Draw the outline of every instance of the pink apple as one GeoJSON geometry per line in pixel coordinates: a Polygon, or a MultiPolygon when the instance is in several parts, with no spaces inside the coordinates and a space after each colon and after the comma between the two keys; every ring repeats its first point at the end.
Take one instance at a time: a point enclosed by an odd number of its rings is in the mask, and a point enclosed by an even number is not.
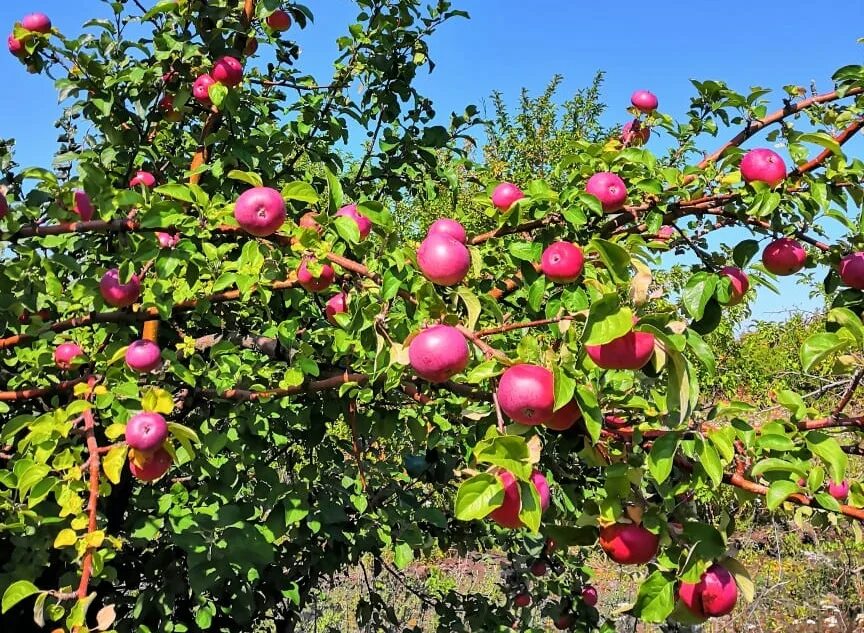
{"type": "Polygon", "coordinates": [[[839,275],[843,283],[848,286],[855,289],[864,290],[864,252],[856,252],[843,257],[839,265],[839,275]]]}
{"type": "Polygon", "coordinates": [[[839,483],[834,483],[833,481],[829,481],[828,486],[828,493],[834,498],[839,501],[845,501],[848,496],[850,486],[849,485],[848,481],[844,480],[839,483]]]}
{"type": "Polygon", "coordinates": [[[721,269],[720,274],[729,278],[731,282],[731,299],[725,304],[731,306],[738,305],[743,299],[749,288],[749,280],[746,274],[740,268],[728,266],[721,269]]]}
{"type": "Polygon", "coordinates": [[[300,285],[309,292],[316,293],[324,292],[333,282],[335,278],[335,271],[330,265],[325,263],[321,267],[321,273],[317,276],[313,276],[307,266],[307,259],[304,257],[297,271],[297,278],[300,285]]]}
{"type": "Polygon", "coordinates": [[[509,367],[502,375],[499,381],[497,392],[498,403],[505,414],[516,422],[527,425],[535,425],[540,424],[552,417],[554,405],[554,388],[552,372],[541,366],[529,364],[520,364],[509,367]]]}
{"type": "Polygon", "coordinates": [[[322,230],[321,225],[316,220],[318,213],[312,211],[308,211],[299,218],[298,226],[302,228],[315,231],[320,234],[322,230]]]}
{"type": "Polygon", "coordinates": [[[215,79],[208,74],[202,74],[193,82],[192,93],[193,97],[201,104],[209,107],[212,103],[209,94],[209,87],[217,83],[215,79]]]}
{"type": "Polygon", "coordinates": [[[81,220],[86,222],[92,220],[94,209],[91,201],[87,193],[83,191],[75,191],[73,195],[73,211],[80,216],[81,220]]]}
{"type": "Polygon", "coordinates": [[[633,370],[640,369],[647,364],[654,352],[655,340],[654,335],[648,332],[640,332],[634,330],[607,343],[599,345],[585,345],[586,353],[596,365],[603,369],[614,369],[633,370]]]}
{"type": "Polygon", "coordinates": [[[461,283],[469,271],[471,263],[470,253],[465,245],[449,236],[441,233],[436,233],[428,236],[421,244],[417,251],[417,259],[420,270],[426,278],[437,285],[450,286],[461,283]]]}
{"type": "Polygon", "coordinates": [[[140,373],[148,373],[158,368],[161,364],[161,351],[158,345],[154,342],[147,340],[136,340],[129,345],[125,354],[125,361],[128,367],[134,371],[140,373]]]}
{"type": "Polygon", "coordinates": [[[156,236],[158,241],[159,247],[163,249],[173,249],[177,244],[180,240],[180,234],[173,234],[165,232],[156,232],[156,236]]]}
{"type": "Polygon", "coordinates": [[[59,369],[66,370],[71,369],[74,359],[85,356],[81,346],[73,342],[64,342],[56,347],[54,353],[54,358],[55,364],[59,369]]]}
{"type": "Polygon", "coordinates": [[[595,587],[588,585],[582,589],[581,596],[583,601],[587,606],[592,607],[596,606],[598,599],[598,593],[595,587]]]}
{"type": "Polygon", "coordinates": [[[621,564],[643,564],[648,562],[656,555],[659,545],[659,538],[641,525],[618,523],[600,529],[599,543],[601,547],[612,560],[621,564]]]}
{"type": "Polygon", "coordinates": [[[581,276],[584,265],[584,258],[581,248],[571,243],[562,241],[551,244],[543,251],[541,259],[541,269],[544,275],[552,282],[563,284],[571,283],[575,281],[581,276]]]}
{"type": "Polygon", "coordinates": [[[168,428],[165,418],[157,412],[142,411],[132,416],[126,424],[125,435],[126,443],[135,450],[148,453],[160,447],[167,438],[168,434],[168,428]]]}
{"type": "Polygon", "coordinates": [[[675,231],[674,227],[670,225],[663,225],[657,232],[656,236],[658,240],[667,241],[671,239],[674,235],[675,231]]]}
{"type": "MultiPolygon", "coordinates": [[[[503,527],[514,529],[522,527],[523,523],[518,516],[522,506],[520,486],[513,474],[505,470],[501,470],[496,474],[504,489],[504,499],[501,505],[489,514],[489,518],[503,527]]],[[[541,512],[545,512],[550,502],[550,492],[548,483],[540,471],[534,470],[531,476],[531,481],[538,493],[541,503],[541,512]]]]}
{"type": "Polygon", "coordinates": [[[505,212],[509,210],[516,201],[525,198],[525,194],[515,184],[507,182],[502,182],[494,189],[491,197],[493,205],[500,211],[505,212]]]}
{"type": "Polygon", "coordinates": [[[553,413],[552,416],[542,423],[549,429],[556,431],[565,431],[572,427],[582,416],[581,411],[576,400],[572,400],[561,408],[553,413]]]}
{"type": "Polygon", "coordinates": [[[250,36],[247,40],[246,45],[244,49],[244,56],[250,57],[257,52],[259,44],[257,38],[250,36]]]}
{"type": "Polygon", "coordinates": [[[653,112],[658,106],[658,99],[654,94],[647,90],[636,90],[631,96],[631,104],[640,111],[647,114],[653,112]]]}
{"type": "Polygon", "coordinates": [[[348,299],[347,294],[343,292],[340,292],[329,298],[325,305],[325,311],[326,319],[332,324],[336,325],[335,314],[347,313],[347,307],[348,299]]]}
{"type": "Polygon", "coordinates": [[[252,235],[260,237],[266,237],[276,232],[285,223],[286,213],[285,204],[280,192],[272,188],[266,187],[256,187],[246,191],[239,196],[234,207],[234,216],[241,228],[252,235]]]}
{"type": "Polygon", "coordinates": [[[358,227],[361,241],[366,239],[371,231],[372,224],[370,219],[360,214],[355,204],[351,204],[342,207],[336,212],[335,216],[348,217],[354,220],[358,227]]]}
{"type": "Polygon", "coordinates": [[[115,307],[123,307],[130,306],[138,300],[141,290],[141,285],[139,277],[133,274],[127,283],[121,283],[118,269],[114,268],[107,271],[99,282],[100,293],[106,303],[115,307]]]}
{"type": "Polygon", "coordinates": [[[25,29],[34,32],[45,34],[49,33],[52,27],[51,20],[43,13],[37,13],[28,14],[21,19],[21,26],[25,29]]]}
{"type": "Polygon", "coordinates": [[[284,31],[290,28],[292,21],[290,15],[283,10],[277,9],[266,18],[266,22],[268,27],[275,31],[284,31]]]}
{"type": "Polygon", "coordinates": [[[786,178],[786,166],[781,156],[772,150],[765,148],[757,148],[746,153],[740,162],[740,170],[743,180],[748,183],[757,181],[765,183],[773,188],[786,178]]]}
{"type": "Polygon", "coordinates": [[[734,577],[726,568],[719,564],[713,564],[702,576],[698,583],[681,583],[678,593],[682,603],[695,615],[700,618],[717,617],[729,614],[734,608],[737,602],[738,590],[734,577]]]}
{"type": "Polygon", "coordinates": [[[14,56],[21,57],[25,55],[26,51],[24,43],[20,40],[14,37],[14,34],[10,34],[7,39],[7,44],[9,52],[14,56]]]}
{"type": "Polygon", "coordinates": [[[793,239],[786,237],[772,241],[764,250],[762,257],[763,264],[768,271],[776,275],[784,276],[793,274],[798,272],[804,267],[806,259],[806,252],[800,243],[793,239]]]}
{"type": "Polygon", "coordinates": [[[409,360],[412,368],[422,379],[435,383],[444,382],[464,370],[469,361],[470,351],[465,338],[459,330],[454,327],[443,325],[436,325],[423,330],[413,338],[409,344],[409,360]]]}
{"type": "Polygon", "coordinates": [[[170,454],[163,448],[158,448],[152,455],[142,454],[136,456],[136,451],[132,450],[129,462],[131,474],[141,481],[147,482],[151,482],[156,480],[163,476],[170,468],[173,462],[170,454]]]}
{"type": "Polygon", "coordinates": [[[610,213],[618,211],[623,207],[627,197],[627,190],[624,182],[618,175],[610,172],[599,172],[590,177],[586,184],[586,192],[594,196],[600,200],[604,212],[610,213]]]}
{"type": "Polygon", "coordinates": [[[211,71],[210,76],[217,82],[229,87],[234,87],[241,83],[243,78],[243,66],[239,60],[230,56],[223,56],[215,62],[211,71]]]}
{"type": "Polygon", "coordinates": [[[467,244],[467,236],[464,227],[458,221],[447,218],[441,218],[432,223],[428,230],[427,235],[438,234],[448,235],[462,244],[467,244]]]}
{"type": "Polygon", "coordinates": [[[640,146],[648,142],[650,135],[650,129],[642,124],[637,118],[628,122],[623,126],[620,138],[621,144],[632,146],[640,146]]]}
{"type": "Polygon", "coordinates": [[[137,171],[130,180],[129,185],[131,187],[142,186],[147,188],[151,188],[155,185],[156,181],[155,177],[150,172],[144,171],[137,171]]]}

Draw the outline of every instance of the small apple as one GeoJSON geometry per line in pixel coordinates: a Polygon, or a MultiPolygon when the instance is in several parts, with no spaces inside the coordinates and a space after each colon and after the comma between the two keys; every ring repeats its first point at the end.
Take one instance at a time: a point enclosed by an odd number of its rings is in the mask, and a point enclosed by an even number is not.
{"type": "Polygon", "coordinates": [[[335,214],[337,216],[348,217],[354,220],[358,227],[361,241],[366,239],[371,231],[372,224],[370,219],[360,214],[355,203],[341,207],[335,214]]]}
{"type": "Polygon", "coordinates": [[[837,500],[842,502],[846,500],[848,496],[850,486],[847,480],[844,480],[838,484],[830,480],[828,484],[828,493],[837,500]]]}
{"type": "Polygon", "coordinates": [[[470,252],[465,245],[446,234],[436,233],[428,236],[421,244],[417,251],[418,266],[425,277],[435,284],[443,286],[451,286],[461,283],[469,271],[471,263],[470,252]]]}
{"type": "Polygon", "coordinates": [[[516,201],[525,198],[525,194],[515,184],[507,182],[501,182],[494,190],[491,197],[493,205],[500,211],[505,212],[509,210],[516,201]]]}
{"type": "Polygon", "coordinates": [[[621,178],[616,174],[611,172],[598,172],[591,176],[586,184],[586,192],[596,197],[601,203],[604,212],[609,213],[618,211],[623,207],[627,197],[627,189],[625,184],[621,178]]]}
{"type": "Polygon", "coordinates": [[[499,381],[497,392],[498,403],[504,413],[516,422],[527,425],[535,425],[540,424],[552,417],[554,405],[554,388],[552,372],[541,366],[529,364],[519,364],[510,367],[503,373],[499,381]]]}
{"type": "Polygon", "coordinates": [[[156,181],[155,177],[150,172],[138,170],[129,181],[130,188],[138,186],[142,186],[146,188],[151,188],[155,185],[156,181]]]}
{"type": "Polygon", "coordinates": [[[786,166],[781,156],[772,150],[765,148],[757,148],[746,153],[742,159],[740,165],[741,176],[745,182],[762,182],[773,188],[786,178],[786,166]]]}
{"type": "Polygon", "coordinates": [[[259,47],[259,43],[256,37],[251,36],[246,40],[246,44],[243,52],[246,57],[250,57],[256,53],[259,47]]]}
{"type": "Polygon", "coordinates": [[[675,232],[675,228],[670,225],[662,225],[656,234],[656,239],[663,241],[667,241],[671,239],[675,232]]]}
{"type": "Polygon", "coordinates": [[[569,629],[573,626],[575,622],[575,618],[572,614],[568,613],[562,613],[553,620],[553,624],[557,630],[565,630],[569,629]]]}
{"type": "Polygon", "coordinates": [[[647,563],[656,555],[659,545],[659,538],[641,525],[625,523],[617,523],[600,529],[599,543],[601,547],[612,560],[620,564],[630,565],[647,563]]]}
{"type": "Polygon", "coordinates": [[[536,577],[540,577],[544,576],[547,572],[547,564],[543,561],[535,561],[530,567],[530,573],[536,577]]]}
{"type": "Polygon", "coordinates": [[[243,67],[241,62],[233,56],[223,56],[215,62],[211,71],[210,76],[217,82],[229,87],[234,87],[241,83],[243,78],[243,67]]]}
{"type": "Polygon", "coordinates": [[[9,52],[14,56],[18,57],[22,57],[26,55],[26,51],[24,43],[20,40],[14,37],[14,34],[10,34],[7,39],[7,44],[9,52]]]}
{"type": "Polygon", "coordinates": [[[86,222],[92,220],[94,209],[91,201],[87,193],[79,190],[74,192],[73,197],[73,211],[80,216],[81,220],[86,222]]]}
{"type": "Polygon", "coordinates": [[[631,104],[641,112],[647,114],[655,111],[659,104],[658,99],[654,94],[647,90],[636,90],[631,96],[631,104]]]}
{"type": "Polygon", "coordinates": [[[543,252],[541,258],[541,269],[544,275],[553,283],[566,284],[576,281],[581,275],[584,267],[584,257],[581,249],[572,243],[560,241],[549,245],[543,252]]]}
{"type": "MultiPolygon", "coordinates": [[[[297,278],[300,285],[309,292],[314,293],[320,293],[327,289],[333,282],[335,278],[335,270],[327,263],[321,265],[321,273],[317,276],[313,276],[307,266],[307,258],[303,258],[297,272],[297,278]]],[[[310,261],[314,261],[313,257],[310,261]]]]}
{"type": "Polygon", "coordinates": [[[545,540],[544,545],[544,551],[547,555],[557,550],[558,546],[557,542],[554,538],[550,537],[545,540]]]}
{"type": "Polygon", "coordinates": [[[308,211],[299,217],[298,226],[302,228],[315,231],[320,234],[322,230],[321,225],[315,220],[319,214],[313,211],[308,211]]]}
{"type": "Polygon", "coordinates": [[[132,416],[126,424],[125,437],[127,445],[139,452],[149,453],[161,446],[168,436],[168,427],[165,419],[160,413],[143,411],[132,416]]]}
{"type": "Polygon", "coordinates": [[[548,429],[556,431],[565,431],[572,427],[582,416],[581,411],[576,400],[571,400],[569,403],[553,413],[551,417],[544,421],[543,423],[548,429]]]}
{"type": "Polygon", "coordinates": [[[586,585],[582,590],[581,595],[583,601],[587,606],[592,607],[596,606],[598,599],[598,593],[595,587],[590,585],[586,585]]]}
{"type": "Polygon", "coordinates": [[[731,282],[731,296],[726,305],[731,306],[738,305],[743,299],[749,288],[749,280],[746,274],[740,269],[736,267],[728,266],[720,269],[720,274],[729,278],[731,282]]]}
{"type": "Polygon", "coordinates": [[[125,361],[128,367],[134,371],[140,373],[148,373],[158,368],[161,364],[161,351],[158,345],[154,342],[147,340],[136,340],[129,345],[125,354],[125,361]]]}
{"type": "Polygon", "coordinates": [[[50,33],[52,26],[51,20],[43,13],[36,12],[24,16],[21,21],[21,26],[25,29],[34,32],[45,34],[50,33]]]}
{"type": "MultiPolygon", "coordinates": [[[[521,493],[518,480],[509,471],[501,470],[496,474],[504,489],[504,498],[502,504],[488,515],[490,519],[503,527],[514,529],[524,527],[519,515],[521,508],[521,493]]],[[[534,470],[531,476],[531,481],[538,493],[541,503],[541,513],[548,508],[550,501],[550,492],[548,483],[540,471],[534,470]]]]}
{"type": "Polygon", "coordinates": [[[792,238],[784,237],[773,241],[764,249],[762,257],[763,264],[768,271],[776,275],[782,276],[789,275],[799,272],[804,266],[806,259],[806,252],[800,243],[792,238]]]}
{"type": "Polygon", "coordinates": [[[212,102],[209,95],[209,87],[217,83],[215,79],[208,74],[201,74],[193,83],[192,92],[193,98],[203,105],[208,107],[212,105],[212,102]]]}
{"type": "Polygon", "coordinates": [[[158,241],[159,247],[163,249],[173,249],[177,244],[180,240],[180,234],[173,234],[165,232],[156,232],[156,236],[158,241]]]}
{"type": "Polygon", "coordinates": [[[607,343],[599,345],[585,345],[586,353],[596,365],[603,369],[634,370],[640,369],[646,365],[654,353],[655,339],[654,335],[648,332],[632,331],[607,343]]]}
{"type": "Polygon", "coordinates": [[[172,122],[179,122],[183,117],[182,113],[174,108],[174,100],[173,96],[165,93],[159,103],[159,108],[164,114],[165,119],[172,122]]]}
{"type": "Polygon", "coordinates": [[[325,313],[327,321],[334,325],[338,325],[335,319],[336,314],[346,313],[348,300],[347,294],[343,292],[339,292],[328,299],[325,305],[325,313]]]}
{"type": "Polygon", "coordinates": [[[526,592],[521,592],[515,596],[514,601],[514,605],[519,608],[526,608],[531,605],[532,599],[530,595],[526,592]]]}
{"type": "Polygon", "coordinates": [[[839,265],[839,275],[843,283],[848,286],[855,289],[864,290],[864,252],[857,252],[844,256],[839,265]]]}
{"type": "Polygon", "coordinates": [[[268,27],[274,31],[279,32],[284,31],[289,29],[292,23],[290,15],[283,10],[277,9],[266,18],[266,23],[268,27]]]}
{"type": "Polygon", "coordinates": [[[650,135],[650,128],[643,126],[637,118],[628,122],[624,125],[620,136],[620,140],[623,145],[634,146],[641,146],[648,142],[650,135]]]}
{"type": "Polygon", "coordinates": [[[625,427],[630,425],[630,422],[621,417],[609,414],[604,416],[604,424],[610,427],[616,429],[625,427]]]}
{"type": "Polygon", "coordinates": [[[170,454],[163,448],[159,448],[151,455],[139,453],[134,450],[130,450],[130,457],[129,464],[132,475],[141,481],[147,482],[151,482],[156,480],[163,476],[170,468],[173,462],[170,454]]]}
{"type": "Polygon", "coordinates": [[[235,203],[234,210],[234,216],[241,228],[252,235],[259,237],[266,237],[278,231],[285,221],[286,215],[285,203],[280,192],[270,187],[254,187],[241,194],[235,203]]]}
{"type": "Polygon", "coordinates": [[[435,383],[440,383],[448,380],[454,375],[463,371],[469,362],[470,352],[466,339],[458,329],[445,325],[436,325],[423,330],[412,339],[409,344],[409,360],[412,368],[422,379],[435,383]]]}
{"type": "Polygon", "coordinates": [[[729,614],[734,608],[737,602],[738,590],[735,579],[727,569],[719,564],[715,563],[703,574],[698,583],[681,583],[678,593],[682,603],[698,618],[718,617],[729,614]]]}
{"type": "Polygon", "coordinates": [[[458,221],[447,218],[441,218],[432,223],[428,230],[427,235],[440,234],[448,235],[462,244],[467,244],[467,236],[464,227],[458,221]]]}
{"type": "Polygon", "coordinates": [[[127,283],[121,283],[118,269],[114,268],[107,271],[102,278],[99,285],[100,293],[104,301],[110,305],[116,307],[123,307],[130,306],[138,300],[141,290],[141,285],[139,277],[133,274],[127,283]]]}
{"type": "Polygon", "coordinates": [[[73,342],[64,342],[56,347],[53,355],[56,366],[62,370],[68,370],[72,368],[74,359],[85,356],[81,346],[73,342]]]}

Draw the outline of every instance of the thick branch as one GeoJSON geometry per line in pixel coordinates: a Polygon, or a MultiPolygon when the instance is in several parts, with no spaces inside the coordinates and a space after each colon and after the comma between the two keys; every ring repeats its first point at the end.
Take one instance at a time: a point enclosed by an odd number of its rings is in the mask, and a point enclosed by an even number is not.
{"type": "Polygon", "coordinates": [[[0,391],[0,401],[19,401],[39,398],[57,393],[71,390],[76,385],[87,380],[87,377],[82,377],[71,380],[65,381],[49,387],[22,389],[11,391],[0,391]]]}
{"type": "MultiPolygon", "coordinates": [[[[89,495],[87,508],[88,518],[87,535],[93,534],[97,528],[97,511],[99,492],[100,460],[100,453],[95,434],[95,420],[92,410],[88,407],[83,413],[86,443],[89,456],[88,460],[89,468],[89,495]]],[[[82,561],[82,574],[77,592],[78,599],[82,600],[87,597],[89,581],[92,573],[94,546],[86,548],[82,561]]],[[[91,379],[91,386],[95,383],[95,379],[91,379]]]]}

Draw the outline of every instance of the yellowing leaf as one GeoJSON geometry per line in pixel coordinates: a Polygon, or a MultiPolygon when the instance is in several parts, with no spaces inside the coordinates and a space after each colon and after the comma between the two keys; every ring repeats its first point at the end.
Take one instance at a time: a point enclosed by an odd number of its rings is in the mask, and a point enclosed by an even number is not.
{"type": "Polygon", "coordinates": [[[105,434],[108,439],[114,440],[124,435],[125,431],[125,424],[118,423],[114,423],[105,428],[105,434]]]}
{"type": "Polygon", "coordinates": [[[55,548],[67,547],[75,544],[78,537],[74,530],[67,528],[60,531],[55,538],[53,546],[55,548]]]}
{"type": "Polygon", "coordinates": [[[123,466],[126,460],[126,446],[121,444],[112,447],[102,461],[103,469],[109,481],[115,484],[119,483],[123,466]]]}
{"type": "Polygon", "coordinates": [[[96,395],[103,395],[107,393],[109,393],[108,392],[107,388],[103,385],[99,385],[94,388],[93,393],[96,395]]]}
{"type": "Polygon", "coordinates": [[[200,440],[196,432],[187,426],[174,422],[168,422],[168,429],[171,434],[179,440],[186,440],[198,444],[200,440]]]}
{"type": "Polygon", "coordinates": [[[103,530],[98,530],[84,536],[84,541],[87,547],[97,548],[101,546],[105,538],[105,534],[103,530]]]}
{"type": "Polygon", "coordinates": [[[146,391],[142,399],[142,408],[147,411],[152,411],[165,414],[170,414],[174,408],[173,398],[170,392],[159,388],[151,388],[146,391]]]}
{"type": "Polygon", "coordinates": [[[107,364],[112,365],[125,358],[125,356],[128,346],[123,346],[117,350],[109,360],[107,364]]]}

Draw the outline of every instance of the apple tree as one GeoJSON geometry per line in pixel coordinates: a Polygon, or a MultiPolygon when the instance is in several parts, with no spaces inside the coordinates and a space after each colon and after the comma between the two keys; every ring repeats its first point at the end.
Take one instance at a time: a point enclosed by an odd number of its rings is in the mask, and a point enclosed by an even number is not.
{"type": "Polygon", "coordinates": [[[848,438],[864,421],[845,413],[864,374],[864,246],[861,217],[863,164],[843,148],[864,125],[864,66],[841,67],[827,93],[787,86],[775,111],[764,88],[741,94],[718,81],[697,82],[686,117],[675,122],[650,91],[637,89],[619,137],[575,136],[550,171],[518,183],[490,181],[478,202],[495,228],[468,236],[456,215],[433,224],[419,244],[404,240],[392,210],[441,187],[461,191],[451,157],[464,156],[478,111],[471,106],[444,125],[414,79],[433,67],[429,42],[436,28],[466,15],[444,0],[355,0],[360,14],[339,39],[333,77],[323,82],[301,71],[303,54],[291,34],[315,25],[306,6],[274,0],[106,1],[109,19],[93,19],[74,38],[57,31],[44,14],[29,14],[13,27],[7,45],[24,69],[53,77],[63,105],[60,146],[51,169],[15,165],[12,141],[4,142],[2,212],[0,454],[0,583],[3,630],[136,631],[311,631],[308,604],[337,575],[358,568],[366,583],[355,617],[367,630],[421,630],[401,622],[375,581],[384,574],[408,583],[400,570],[442,551],[506,553],[502,598],[441,587],[421,590],[438,631],[615,630],[614,619],[600,609],[586,558],[594,550],[633,570],[641,584],[629,613],[646,622],[695,622],[729,613],[754,590],[748,571],[729,554],[734,515],[702,516],[693,496],[717,495],[721,486],[817,525],[864,519],[864,488],[846,477],[848,438]],[[820,272],[832,301],[825,328],[802,343],[802,367],[828,366],[848,383],[836,408],[822,412],[792,390],[777,394],[783,413],[756,425],[741,402],[700,408],[699,371],[712,372],[716,361],[704,339],[726,310],[803,267],[820,272]],[[669,251],[691,251],[694,263],[681,293],[655,282],[669,251]],[[345,157],[343,143],[358,136],[368,141],[360,156],[345,157]],[[642,146],[657,134],[672,147],[661,157],[642,146]],[[828,220],[845,228],[841,238],[825,234],[828,220]]]}

